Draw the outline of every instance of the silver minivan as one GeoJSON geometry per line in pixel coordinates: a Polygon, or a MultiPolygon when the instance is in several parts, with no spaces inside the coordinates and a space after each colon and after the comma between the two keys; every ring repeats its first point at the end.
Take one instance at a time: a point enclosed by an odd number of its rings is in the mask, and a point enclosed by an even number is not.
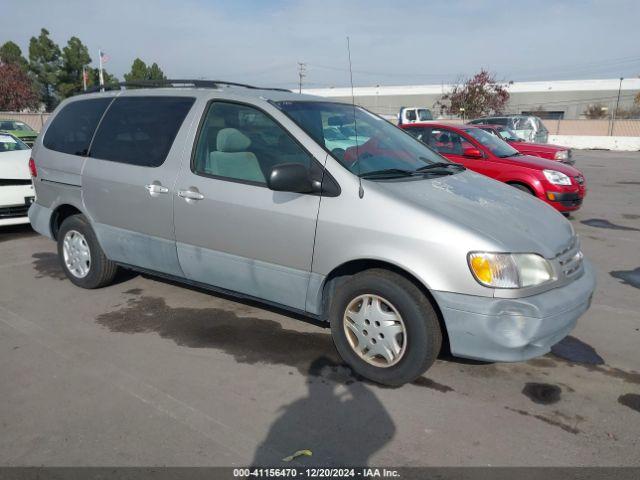
{"type": "Polygon", "coordinates": [[[376,382],[398,386],[421,375],[444,349],[456,356],[489,361],[520,361],[545,353],[573,329],[578,318],[588,309],[595,286],[594,270],[582,255],[579,240],[569,222],[554,209],[527,194],[448,161],[400,129],[362,108],[286,91],[213,82],[169,83],[162,88],[131,89],[80,95],[64,101],[55,111],[34,146],[31,167],[37,199],[28,212],[33,228],[56,241],[62,266],[70,281],[83,289],[108,286],[121,266],[244,298],[258,299],[329,323],[337,352],[357,373],[376,382]],[[347,140],[335,142],[338,133],[347,140]]]}

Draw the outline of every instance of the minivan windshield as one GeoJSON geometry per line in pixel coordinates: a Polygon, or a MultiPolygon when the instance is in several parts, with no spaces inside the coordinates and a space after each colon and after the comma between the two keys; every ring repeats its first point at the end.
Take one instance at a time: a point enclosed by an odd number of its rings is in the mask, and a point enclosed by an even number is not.
{"type": "Polygon", "coordinates": [[[456,173],[464,168],[447,160],[423,144],[392,124],[360,107],[340,103],[308,101],[282,101],[274,104],[279,108],[305,131],[320,145],[325,147],[339,162],[353,173],[364,178],[386,178],[419,175],[444,175],[456,173]]]}
{"type": "Polygon", "coordinates": [[[489,149],[492,153],[498,157],[503,158],[520,155],[519,152],[504,141],[480,128],[472,128],[463,129],[465,132],[479,142],[485,147],[489,149]]]}

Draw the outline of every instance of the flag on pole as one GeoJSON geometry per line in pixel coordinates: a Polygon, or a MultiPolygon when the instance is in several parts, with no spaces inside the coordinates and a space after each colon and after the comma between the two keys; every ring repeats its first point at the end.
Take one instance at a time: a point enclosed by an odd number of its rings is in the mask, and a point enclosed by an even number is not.
{"type": "Polygon", "coordinates": [[[99,51],[99,83],[102,88],[104,85],[103,64],[104,63],[109,60],[109,58],[100,48],[99,51]]]}
{"type": "Polygon", "coordinates": [[[101,50],[99,50],[100,60],[103,63],[105,63],[109,61],[111,57],[101,50]]]}

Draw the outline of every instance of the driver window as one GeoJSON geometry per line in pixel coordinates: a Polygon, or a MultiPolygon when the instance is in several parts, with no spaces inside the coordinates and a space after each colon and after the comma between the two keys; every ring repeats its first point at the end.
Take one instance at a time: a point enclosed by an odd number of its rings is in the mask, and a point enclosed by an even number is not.
{"type": "Polygon", "coordinates": [[[407,120],[411,121],[415,121],[417,119],[416,112],[415,110],[407,110],[406,112],[406,116],[407,120]]]}
{"type": "Polygon", "coordinates": [[[462,141],[460,136],[454,132],[443,130],[433,130],[430,139],[429,145],[438,152],[444,154],[453,154],[462,155],[462,141]]]}
{"type": "Polygon", "coordinates": [[[294,141],[284,129],[265,113],[251,106],[216,101],[211,103],[199,133],[193,165],[194,173],[203,175],[266,186],[266,180],[275,165],[286,163],[299,163],[310,169],[314,163],[310,154],[294,141]]]}

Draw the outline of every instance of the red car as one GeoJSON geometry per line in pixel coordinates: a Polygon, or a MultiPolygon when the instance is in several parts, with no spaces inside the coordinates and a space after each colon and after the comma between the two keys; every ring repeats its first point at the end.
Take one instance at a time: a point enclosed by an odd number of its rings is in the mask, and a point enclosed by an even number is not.
{"type": "Polygon", "coordinates": [[[466,125],[456,126],[429,122],[425,123],[402,125],[403,129],[448,159],[461,164],[469,169],[506,183],[531,194],[546,202],[565,214],[579,209],[586,193],[586,184],[583,174],[572,166],[559,162],[522,154],[507,143],[477,126],[466,125]]]}
{"type": "Polygon", "coordinates": [[[549,144],[527,142],[516,135],[513,131],[506,127],[499,125],[483,125],[479,124],[476,126],[504,140],[521,153],[525,154],[562,162],[568,164],[573,165],[575,162],[572,157],[572,152],[570,148],[557,145],[549,144]]]}

